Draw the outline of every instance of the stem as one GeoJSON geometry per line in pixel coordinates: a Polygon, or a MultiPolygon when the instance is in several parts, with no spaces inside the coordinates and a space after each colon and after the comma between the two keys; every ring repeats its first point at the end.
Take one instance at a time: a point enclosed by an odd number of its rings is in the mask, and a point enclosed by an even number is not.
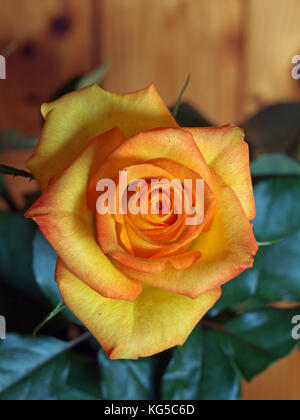
{"type": "Polygon", "coordinates": [[[185,83],[184,86],[181,91],[178,99],[173,111],[173,115],[175,119],[176,118],[178,113],[179,109],[182,99],[183,96],[187,88],[190,81],[191,75],[189,74],[185,83]]]}
{"type": "Polygon", "coordinates": [[[36,336],[39,331],[51,320],[58,315],[61,311],[65,309],[66,307],[63,301],[61,301],[53,311],[40,323],[38,325],[33,332],[33,336],[36,336]]]}
{"type": "Polygon", "coordinates": [[[68,350],[70,350],[76,347],[81,344],[87,340],[92,337],[91,333],[87,331],[80,336],[70,342],[68,346],[68,350]]]}

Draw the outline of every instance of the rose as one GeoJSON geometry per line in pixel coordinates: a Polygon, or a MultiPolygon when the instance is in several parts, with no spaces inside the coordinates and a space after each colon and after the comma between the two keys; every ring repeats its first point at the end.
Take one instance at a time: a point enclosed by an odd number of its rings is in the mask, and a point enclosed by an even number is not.
{"type": "Polygon", "coordinates": [[[220,297],[222,285],[253,265],[253,257],[258,250],[250,221],[256,216],[249,165],[249,153],[242,130],[233,125],[216,128],[180,128],[164,104],[153,86],[135,93],[124,95],[111,94],[95,85],[62,97],[53,103],[43,105],[42,113],[46,121],[37,147],[28,163],[28,167],[40,184],[43,194],[25,215],[36,221],[41,230],[58,254],[56,278],[60,292],[67,306],[92,333],[110,358],[135,358],[149,356],[176,345],[182,345],[195,326],[220,297]],[[161,179],[205,179],[205,218],[201,225],[189,226],[184,223],[185,215],[168,215],[98,214],[95,210],[100,193],[95,190],[100,179],[114,179],[126,168],[129,180],[154,178],[161,179]]]}

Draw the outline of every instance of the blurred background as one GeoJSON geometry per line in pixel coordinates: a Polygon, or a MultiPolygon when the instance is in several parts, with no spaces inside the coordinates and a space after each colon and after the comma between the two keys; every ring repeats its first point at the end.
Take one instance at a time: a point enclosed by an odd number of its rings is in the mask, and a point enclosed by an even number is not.
{"type": "MultiPolygon", "coordinates": [[[[140,89],[153,82],[167,104],[174,104],[188,74],[191,73],[191,81],[185,95],[185,100],[193,104],[210,120],[217,124],[240,121],[270,104],[289,101],[300,101],[300,83],[291,77],[292,57],[300,53],[300,0],[35,0],[0,0],[0,52],[5,52],[8,47],[12,50],[7,60],[7,80],[0,80],[0,131],[14,129],[35,137],[39,134],[41,123],[40,109],[41,103],[49,99],[67,81],[90,70],[111,59],[113,65],[102,83],[103,88],[121,93],[140,89]]],[[[264,399],[300,399],[300,354],[297,350],[291,357],[280,362],[250,384],[245,384],[243,394],[245,400],[264,399]]],[[[7,178],[8,185],[18,204],[22,206],[22,194],[36,191],[36,184],[7,178]]],[[[0,162],[22,168],[30,151],[8,151],[2,153],[0,162]]]]}

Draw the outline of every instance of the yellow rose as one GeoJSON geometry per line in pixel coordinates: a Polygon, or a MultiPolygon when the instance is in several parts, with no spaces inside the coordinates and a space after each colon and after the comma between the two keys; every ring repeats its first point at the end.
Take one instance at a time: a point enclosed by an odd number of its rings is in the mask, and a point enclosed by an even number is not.
{"type": "Polygon", "coordinates": [[[121,95],[109,93],[95,85],[67,95],[52,103],[43,105],[42,113],[46,121],[37,147],[28,163],[28,167],[40,184],[43,194],[25,215],[35,221],[58,254],[56,280],[64,302],[97,339],[111,359],[147,357],[176,345],[182,345],[195,326],[220,297],[222,285],[253,265],[253,257],[258,249],[250,221],[256,216],[249,165],[249,153],[242,129],[232,125],[218,128],[180,128],[153,86],[131,94],[121,95]],[[100,193],[95,190],[100,179],[116,179],[122,170],[127,170],[128,182],[137,179],[203,179],[205,183],[204,194],[205,216],[200,225],[189,226],[184,222],[186,214],[178,215],[171,211],[170,215],[112,214],[100,214],[95,210],[100,193]]]}

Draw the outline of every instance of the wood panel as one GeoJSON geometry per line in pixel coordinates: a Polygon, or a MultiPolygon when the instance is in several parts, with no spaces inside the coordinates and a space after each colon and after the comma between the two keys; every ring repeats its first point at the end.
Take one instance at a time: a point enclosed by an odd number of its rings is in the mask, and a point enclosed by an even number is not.
{"type": "MultiPolygon", "coordinates": [[[[19,47],[8,60],[7,81],[0,81],[0,129],[13,127],[31,134],[38,134],[40,126],[40,104],[50,96],[63,82],[108,58],[113,58],[113,67],[105,81],[105,87],[109,90],[122,92],[135,90],[154,82],[168,104],[174,103],[188,73],[193,76],[185,96],[217,124],[235,120],[255,111],[264,105],[280,100],[299,99],[299,86],[290,76],[292,55],[300,54],[300,0],[9,0],[0,0],[0,49],[4,48],[11,41],[16,41],[19,47]]],[[[245,400],[266,399],[300,399],[300,359],[299,352],[295,352],[291,357],[280,362],[250,384],[245,384],[244,395],[245,400]]],[[[35,188],[34,184],[16,184],[13,180],[9,181],[18,204],[23,205],[20,193],[35,188]]],[[[20,166],[28,153],[22,152],[15,154],[10,152],[1,158],[4,163],[20,166]]]]}
{"type": "Polygon", "coordinates": [[[104,59],[113,57],[113,68],[105,82],[105,88],[120,92],[136,90],[154,82],[163,98],[170,104],[175,102],[188,74],[191,73],[192,78],[185,97],[203,110],[214,121],[222,123],[234,120],[237,113],[237,82],[242,42],[240,29],[242,4],[239,0],[153,0],[149,1],[141,0],[102,0],[97,2],[99,18],[99,30],[101,54],[104,59]]]}
{"type": "Polygon", "coordinates": [[[33,134],[39,132],[41,120],[40,113],[40,104],[51,97],[54,91],[69,79],[89,69],[92,65],[91,52],[92,33],[91,20],[92,13],[90,0],[15,0],[11,1],[0,0],[0,48],[4,48],[9,42],[14,41],[18,46],[17,50],[7,59],[7,80],[0,80],[0,129],[6,129],[12,127],[33,134]]]}
{"type": "Polygon", "coordinates": [[[293,355],[279,362],[262,375],[255,379],[249,384],[245,384],[243,396],[245,400],[269,400],[273,401],[280,400],[300,400],[300,351],[296,350],[293,355]]]}
{"type": "Polygon", "coordinates": [[[295,82],[291,76],[292,63],[292,57],[300,53],[300,0],[247,0],[245,4],[244,17],[245,15],[244,31],[245,47],[243,60],[241,92],[242,96],[241,105],[241,116],[248,115],[265,105],[281,101],[287,101],[300,98],[299,83],[295,82]]]}

